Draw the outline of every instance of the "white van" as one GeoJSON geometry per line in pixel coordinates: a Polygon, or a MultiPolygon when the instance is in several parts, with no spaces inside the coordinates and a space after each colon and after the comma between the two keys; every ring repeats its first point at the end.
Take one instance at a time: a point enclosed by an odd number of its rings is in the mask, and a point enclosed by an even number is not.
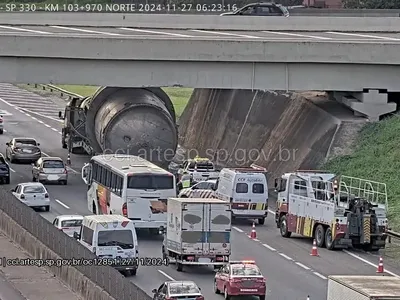
{"type": "Polygon", "coordinates": [[[266,174],[266,170],[257,170],[253,168],[224,168],[220,173],[216,186],[215,197],[216,197],[222,200],[230,201],[232,210],[232,218],[257,219],[259,224],[264,224],[268,213],[268,190],[266,174]]]}
{"type": "Polygon", "coordinates": [[[80,233],[75,232],[74,237],[84,246],[94,253],[99,259],[99,264],[111,266],[122,272],[127,276],[136,274],[138,266],[138,245],[135,227],[131,220],[121,215],[91,215],[89,216],[84,216],[81,226],[80,233]]]}

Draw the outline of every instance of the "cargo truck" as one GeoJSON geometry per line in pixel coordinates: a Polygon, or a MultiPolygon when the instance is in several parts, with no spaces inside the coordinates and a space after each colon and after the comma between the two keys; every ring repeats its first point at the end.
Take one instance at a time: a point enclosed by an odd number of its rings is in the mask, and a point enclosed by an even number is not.
{"type": "Polygon", "coordinates": [[[167,225],[162,248],[163,258],[168,260],[172,263],[176,264],[177,271],[181,272],[184,265],[213,265],[215,270],[228,262],[231,252],[231,246],[230,242],[231,234],[231,211],[229,202],[217,199],[197,198],[169,198],[167,206],[167,225]]]}
{"type": "Polygon", "coordinates": [[[327,300],[396,300],[400,299],[400,278],[391,276],[329,276],[328,281],[328,285],[327,300]]]}

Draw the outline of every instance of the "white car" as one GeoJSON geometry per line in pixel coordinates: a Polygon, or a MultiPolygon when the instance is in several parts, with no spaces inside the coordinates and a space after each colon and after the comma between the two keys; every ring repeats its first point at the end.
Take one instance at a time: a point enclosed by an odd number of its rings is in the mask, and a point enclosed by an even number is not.
{"type": "Polygon", "coordinates": [[[49,195],[45,187],[42,183],[30,182],[26,183],[22,183],[18,184],[15,188],[11,190],[14,196],[23,203],[30,207],[35,208],[43,208],[47,211],[50,211],[50,200],[49,195]]]}
{"type": "Polygon", "coordinates": [[[192,198],[190,197],[204,198],[211,197],[214,193],[214,189],[216,185],[216,180],[208,180],[206,181],[202,181],[188,188],[182,189],[179,193],[178,197],[181,198],[192,198]]]}
{"type": "Polygon", "coordinates": [[[74,233],[75,232],[79,233],[80,232],[81,224],[82,224],[83,216],[79,215],[60,215],[55,218],[53,222],[53,225],[68,235],[68,236],[73,237],[74,233]]]}

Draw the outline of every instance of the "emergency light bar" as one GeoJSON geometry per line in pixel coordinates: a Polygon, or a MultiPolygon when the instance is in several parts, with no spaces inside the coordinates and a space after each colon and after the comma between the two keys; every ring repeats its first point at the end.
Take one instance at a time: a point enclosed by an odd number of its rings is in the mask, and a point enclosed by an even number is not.
{"type": "Polygon", "coordinates": [[[331,173],[330,171],[320,170],[296,170],[296,172],[303,173],[331,173]]]}
{"type": "Polygon", "coordinates": [[[230,264],[255,264],[255,261],[251,260],[245,260],[241,261],[229,261],[230,264]]]}
{"type": "Polygon", "coordinates": [[[263,172],[267,172],[267,169],[263,167],[257,165],[253,163],[253,164],[250,165],[250,167],[256,170],[263,171],[263,172]]]}
{"type": "Polygon", "coordinates": [[[258,170],[253,168],[248,168],[242,167],[244,168],[238,167],[240,168],[227,168],[229,169],[240,172],[257,173],[264,173],[268,171],[266,169],[262,170],[258,170]]]}

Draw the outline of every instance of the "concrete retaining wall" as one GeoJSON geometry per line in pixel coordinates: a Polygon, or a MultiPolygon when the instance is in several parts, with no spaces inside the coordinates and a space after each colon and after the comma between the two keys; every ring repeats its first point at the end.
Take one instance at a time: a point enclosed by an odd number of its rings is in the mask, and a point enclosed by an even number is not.
{"type": "Polygon", "coordinates": [[[216,161],[220,166],[247,166],[253,163],[266,167],[270,174],[270,185],[272,180],[284,172],[299,169],[312,169],[318,167],[325,159],[333,144],[338,148],[337,141],[343,128],[341,120],[337,118],[303,98],[300,94],[266,91],[253,92],[246,90],[228,90],[196,89],[179,121],[179,133],[180,143],[187,151],[191,157],[197,152],[190,149],[197,149],[199,155],[208,157],[216,161]]]}
{"type": "MultiPolygon", "coordinates": [[[[11,239],[19,245],[33,257],[37,259],[53,259],[51,260],[61,259],[61,257],[57,255],[17,223],[10,217],[2,211],[0,209],[0,229],[11,239]]],[[[49,270],[67,284],[72,290],[80,295],[87,300],[116,300],[94,283],[73,267],[50,267],[49,270]]]]}

